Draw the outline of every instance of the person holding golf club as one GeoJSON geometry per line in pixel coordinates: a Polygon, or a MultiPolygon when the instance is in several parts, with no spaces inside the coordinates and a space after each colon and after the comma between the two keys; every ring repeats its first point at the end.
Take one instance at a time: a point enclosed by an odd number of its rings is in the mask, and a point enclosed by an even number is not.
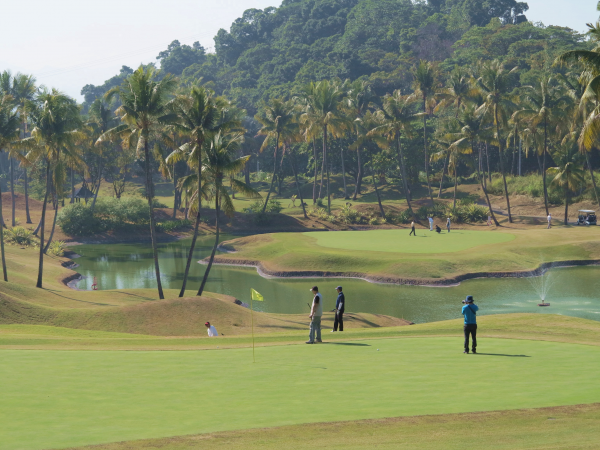
{"type": "Polygon", "coordinates": [[[469,354],[469,337],[472,336],[472,354],[477,354],[476,349],[477,345],[476,336],[477,329],[476,314],[479,308],[474,303],[473,295],[468,295],[463,302],[465,304],[462,308],[462,313],[464,317],[464,353],[469,354]]]}
{"type": "Polygon", "coordinates": [[[314,344],[315,342],[322,343],[321,332],[321,318],[323,314],[323,302],[321,294],[320,294],[317,286],[315,286],[310,289],[313,295],[313,300],[311,310],[309,317],[311,319],[309,339],[305,344],[314,344]]]}
{"type": "Polygon", "coordinates": [[[338,296],[336,302],[336,306],[334,312],[335,312],[334,325],[332,332],[337,332],[339,324],[339,331],[343,331],[343,316],[345,308],[345,297],[341,286],[337,286],[336,291],[338,292],[338,296]]]}

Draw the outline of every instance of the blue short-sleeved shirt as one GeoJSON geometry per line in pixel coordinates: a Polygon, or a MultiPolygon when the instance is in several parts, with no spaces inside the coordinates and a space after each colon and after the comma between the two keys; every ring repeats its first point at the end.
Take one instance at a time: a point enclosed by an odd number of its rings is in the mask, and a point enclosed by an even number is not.
{"type": "Polygon", "coordinates": [[[477,312],[479,308],[476,304],[470,303],[472,304],[467,304],[462,307],[462,313],[464,316],[464,324],[476,324],[476,316],[475,312],[477,312]]]}

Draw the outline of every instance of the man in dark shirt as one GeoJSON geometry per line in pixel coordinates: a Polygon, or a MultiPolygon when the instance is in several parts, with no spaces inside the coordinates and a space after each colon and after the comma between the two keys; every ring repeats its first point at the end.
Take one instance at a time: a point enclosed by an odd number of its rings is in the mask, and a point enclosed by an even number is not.
{"type": "Polygon", "coordinates": [[[464,317],[464,353],[469,354],[469,337],[472,336],[472,353],[476,354],[477,341],[476,338],[477,329],[476,314],[479,308],[474,303],[473,296],[469,295],[463,301],[464,305],[462,308],[462,313],[464,317]]]}
{"type": "Polygon", "coordinates": [[[334,327],[332,332],[336,332],[338,329],[338,323],[339,325],[339,331],[343,331],[343,315],[345,308],[345,297],[341,286],[339,286],[335,289],[338,293],[336,304],[335,312],[334,327]]]}

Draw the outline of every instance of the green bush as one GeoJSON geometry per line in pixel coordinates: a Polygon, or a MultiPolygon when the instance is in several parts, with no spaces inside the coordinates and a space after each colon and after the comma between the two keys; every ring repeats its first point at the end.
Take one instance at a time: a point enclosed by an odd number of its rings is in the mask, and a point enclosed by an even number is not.
{"type": "Polygon", "coordinates": [[[93,215],[99,218],[108,230],[117,230],[129,225],[147,225],[149,222],[149,209],[146,201],[140,198],[134,197],[124,197],[120,199],[111,198],[99,199],[93,215]]]}
{"type": "Polygon", "coordinates": [[[7,229],[5,235],[5,239],[8,244],[24,246],[27,247],[32,246],[36,247],[38,244],[37,238],[32,231],[21,226],[15,226],[15,227],[7,229]]]}
{"type": "Polygon", "coordinates": [[[50,245],[48,249],[47,254],[54,256],[60,257],[64,256],[65,245],[65,241],[59,241],[53,240],[50,245]]]}
{"type": "Polygon", "coordinates": [[[413,219],[413,217],[410,211],[410,210],[407,209],[403,211],[396,217],[396,221],[399,223],[406,224],[410,223],[413,219]]]}
{"type": "Polygon", "coordinates": [[[156,230],[164,232],[171,232],[190,227],[194,223],[190,220],[184,220],[169,220],[162,222],[156,224],[156,230]]]}
{"type": "Polygon", "coordinates": [[[362,217],[360,213],[356,209],[352,208],[351,203],[347,202],[340,211],[337,216],[338,220],[346,224],[357,224],[361,222],[362,217]]]}
{"type": "Polygon", "coordinates": [[[80,203],[73,203],[61,209],[58,216],[57,221],[63,232],[69,235],[75,236],[94,235],[104,231],[106,231],[106,226],[100,218],[93,214],[90,208],[84,204],[80,203]]]}

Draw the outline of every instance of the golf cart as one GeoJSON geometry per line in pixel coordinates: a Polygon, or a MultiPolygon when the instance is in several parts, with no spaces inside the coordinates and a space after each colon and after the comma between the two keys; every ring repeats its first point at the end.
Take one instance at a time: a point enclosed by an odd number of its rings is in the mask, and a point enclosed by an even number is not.
{"type": "Polygon", "coordinates": [[[595,225],[597,224],[597,220],[596,216],[595,211],[591,210],[579,210],[578,213],[579,213],[578,218],[577,225],[595,225]]]}

